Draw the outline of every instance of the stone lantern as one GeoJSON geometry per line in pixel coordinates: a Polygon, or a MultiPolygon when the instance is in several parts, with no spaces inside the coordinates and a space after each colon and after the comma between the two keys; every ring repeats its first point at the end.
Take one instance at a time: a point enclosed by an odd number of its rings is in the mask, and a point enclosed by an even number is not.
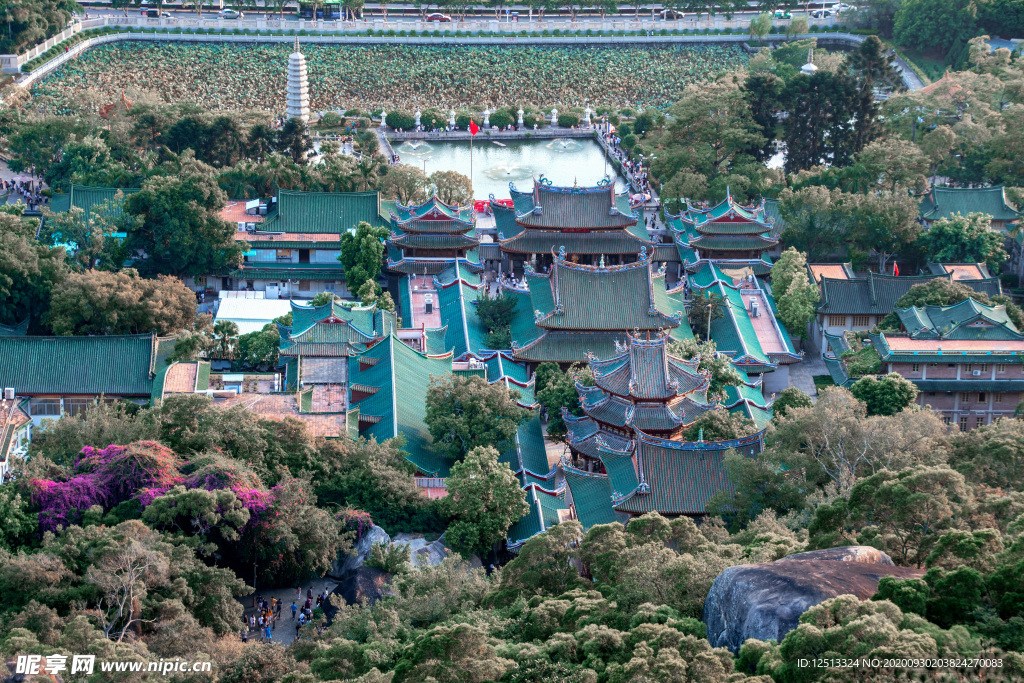
{"type": "Polygon", "coordinates": [[[524,125],[524,121],[523,116],[524,116],[524,112],[522,108],[519,108],[517,113],[518,115],[518,125],[521,129],[524,125]]]}
{"type": "Polygon", "coordinates": [[[454,110],[450,110],[449,126],[450,125],[453,130],[456,126],[456,114],[454,110]]]}
{"type": "Polygon", "coordinates": [[[484,117],[483,124],[484,128],[488,128],[490,126],[489,117],[489,113],[490,113],[489,109],[485,109],[484,113],[484,117]]]}
{"type": "Polygon", "coordinates": [[[585,125],[589,127],[591,124],[591,117],[592,111],[590,107],[588,106],[585,111],[585,116],[584,121],[585,125]]]}
{"type": "Polygon", "coordinates": [[[381,128],[386,131],[386,122],[387,112],[383,110],[382,109],[381,116],[381,128]]]}
{"type": "Polygon", "coordinates": [[[415,116],[415,124],[417,128],[421,125],[421,113],[419,109],[417,109],[415,116]]]}
{"type": "Polygon", "coordinates": [[[557,123],[558,112],[556,108],[551,109],[551,123],[553,126],[558,124],[557,123]]]}

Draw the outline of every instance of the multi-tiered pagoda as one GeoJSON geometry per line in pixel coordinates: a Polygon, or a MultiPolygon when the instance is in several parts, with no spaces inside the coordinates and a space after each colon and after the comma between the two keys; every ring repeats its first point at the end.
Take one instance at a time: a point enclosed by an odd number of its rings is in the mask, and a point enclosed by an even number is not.
{"type": "Polygon", "coordinates": [[[421,204],[406,206],[396,202],[394,211],[390,215],[392,234],[388,241],[389,251],[388,268],[393,272],[411,275],[436,275],[446,268],[453,259],[465,259],[468,253],[478,247],[479,241],[475,234],[472,208],[460,207],[443,202],[435,195],[421,204]]]}
{"type": "Polygon", "coordinates": [[[491,206],[494,213],[500,249],[506,261],[505,271],[521,272],[521,263],[531,264],[535,270],[544,270],[551,265],[553,253],[563,249],[570,261],[586,264],[595,264],[602,260],[611,266],[635,261],[643,248],[653,254],[654,245],[649,239],[645,226],[639,222],[629,205],[627,194],[615,192],[614,184],[606,180],[593,187],[553,187],[550,181],[541,177],[530,192],[521,192],[510,183],[510,192],[514,208],[507,208],[492,200],[491,206]]]}
{"type": "Polygon", "coordinates": [[[745,206],[737,203],[728,192],[726,199],[714,207],[703,209],[688,204],[686,210],[677,216],[670,216],[670,223],[677,233],[676,239],[681,248],[694,250],[697,260],[706,259],[717,261],[755,262],[762,260],[764,252],[776,246],[779,241],[774,219],[768,215],[764,198],[758,205],[745,206]]]}
{"type": "Polygon", "coordinates": [[[548,361],[565,365],[586,360],[590,353],[604,358],[616,353],[616,343],[624,343],[628,332],[635,331],[645,333],[671,328],[673,338],[682,339],[693,337],[685,320],[683,301],[666,295],[663,271],[653,271],[653,254],[641,245],[636,261],[619,265],[585,265],[570,261],[566,249],[559,248],[557,254],[551,254],[551,265],[547,272],[540,273],[527,266],[523,280],[516,284],[503,281],[504,293],[518,301],[512,325],[512,350],[515,360],[533,365],[548,361]]]}
{"type": "MultiPolygon", "coordinates": [[[[710,374],[696,370],[700,359],[683,360],[667,354],[668,333],[629,335],[614,355],[601,360],[590,358],[589,365],[594,375],[595,386],[576,385],[585,417],[564,416],[569,432],[567,439],[571,455],[562,462],[576,514],[585,527],[655,511],[667,516],[705,515],[708,502],[716,492],[732,489],[723,464],[724,453],[731,448],[751,457],[762,449],[764,429],[743,438],[720,442],[684,441],[683,434],[704,412],[726,408],[707,398],[710,374]]],[[[737,390],[733,408],[750,415],[745,403],[752,401],[737,390]]]]}

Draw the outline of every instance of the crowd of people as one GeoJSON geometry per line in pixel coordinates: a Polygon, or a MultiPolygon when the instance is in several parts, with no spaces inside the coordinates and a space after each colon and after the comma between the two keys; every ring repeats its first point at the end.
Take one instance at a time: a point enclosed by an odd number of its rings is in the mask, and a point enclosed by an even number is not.
{"type": "Polygon", "coordinates": [[[256,598],[255,608],[252,612],[243,616],[243,628],[240,634],[242,641],[246,642],[254,636],[262,642],[272,641],[274,632],[282,619],[282,612],[286,615],[289,610],[295,630],[295,640],[301,639],[301,628],[314,622],[314,610],[320,609],[326,612],[330,606],[330,594],[326,586],[322,592],[314,596],[312,587],[309,587],[303,599],[301,588],[297,588],[295,597],[286,611],[284,606],[285,600],[274,597],[268,599],[259,594],[256,598]]]}
{"type": "Polygon", "coordinates": [[[42,193],[42,183],[39,181],[28,181],[13,179],[15,180],[4,180],[0,182],[4,194],[13,195],[15,199],[22,199],[27,206],[29,211],[36,209],[37,207],[50,201],[50,198],[42,193]]]}
{"type": "MultiPolygon", "coordinates": [[[[749,56],[741,49],[724,45],[634,46],[606,47],[347,45],[302,45],[308,63],[310,106],[315,111],[355,107],[365,111],[429,108],[478,110],[531,102],[543,108],[557,105],[582,106],[585,102],[642,109],[648,106],[664,107],[673,102],[687,85],[705,81],[722,71],[743,67],[749,56]]],[[[95,47],[74,58],[32,87],[39,105],[53,113],[76,113],[83,110],[96,110],[126,93],[135,99],[146,96],[167,102],[187,102],[214,109],[284,111],[289,44],[181,43],[119,42],[95,47]],[[279,85],[267,88],[252,88],[254,82],[279,85]]]]}

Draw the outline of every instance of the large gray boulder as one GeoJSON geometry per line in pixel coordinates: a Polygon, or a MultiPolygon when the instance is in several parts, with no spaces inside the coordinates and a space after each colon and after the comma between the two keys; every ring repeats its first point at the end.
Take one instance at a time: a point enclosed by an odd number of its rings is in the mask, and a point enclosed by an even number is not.
{"type": "Polygon", "coordinates": [[[339,581],[344,581],[352,576],[364,563],[368,556],[373,545],[381,543],[390,544],[391,538],[381,527],[373,525],[356,543],[351,554],[339,553],[327,575],[339,581]]]}
{"type": "Polygon", "coordinates": [[[703,615],[710,643],[716,647],[727,647],[735,653],[748,638],[779,641],[798,625],[799,618],[808,608],[839,595],[852,594],[864,600],[876,593],[879,580],[884,576],[915,578],[923,576],[923,570],[896,567],[888,555],[874,548],[850,546],[795,554],[774,562],[729,567],[716,578],[705,601],[703,615]]]}
{"type": "Polygon", "coordinates": [[[449,553],[443,542],[443,536],[434,542],[428,542],[422,534],[400,533],[395,536],[392,541],[394,546],[403,545],[409,546],[412,567],[434,566],[440,564],[449,553]]]}

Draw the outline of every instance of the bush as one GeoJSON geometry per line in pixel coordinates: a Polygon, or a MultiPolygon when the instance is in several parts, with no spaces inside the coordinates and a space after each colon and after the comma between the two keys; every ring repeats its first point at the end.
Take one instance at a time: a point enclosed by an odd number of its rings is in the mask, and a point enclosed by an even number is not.
{"type": "Polygon", "coordinates": [[[320,126],[329,127],[340,126],[343,121],[341,115],[336,112],[325,112],[320,121],[320,126]]]}
{"type": "Polygon", "coordinates": [[[490,123],[500,129],[502,129],[511,124],[515,123],[516,119],[507,110],[498,110],[491,114],[489,118],[490,123]]]}
{"type": "Polygon", "coordinates": [[[386,122],[387,125],[397,130],[410,130],[414,128],[415,124],[415,120],[413,115],[402,111],[393,111],[387,113],[386,122]]]}
{"type": "Polygon", "coordinates": [[[482,127],[482,118],[478,115],[470,115],[469,113],[461,112],[456,115],[456,128],[463,130],[468,129],[470,120],[476,121],[477,125],[482,127]]]}
{"type": "Polygon", "coordinates": [[[562,127],[568,128],[579,124],[580,118],[577,114],[569,113],[559,114],[557,118],[558,125],[562,127]]]}
{"type": "Polygon", "coordinates": [[[636,144],[637,140],[636,135],[630,134],[623,137],[620,146],[625,149],[628,150],[632,149],[636,144]]]}
{"type": "Polygon", "coordinates": [[[629,123],[622,123],[618,128],[616,132],[620,137],[625,137],[633,133],[632,128],[629,123]]]}
{"type": "Polygon", "coordinates": [[[442,129],[446,126],[447,120],[442,113],[434,109],[429,109],[421,112],[421,123],[427,130],[434,129],[442,129]]]}
{"type": "Polygon", "coordinates": [[[536,124],[538,129],[544,127],[546,123],[546,119],[542,115],[535,113],[524,113],[524,126],[529,129],[533,129],[536,124]]]}

